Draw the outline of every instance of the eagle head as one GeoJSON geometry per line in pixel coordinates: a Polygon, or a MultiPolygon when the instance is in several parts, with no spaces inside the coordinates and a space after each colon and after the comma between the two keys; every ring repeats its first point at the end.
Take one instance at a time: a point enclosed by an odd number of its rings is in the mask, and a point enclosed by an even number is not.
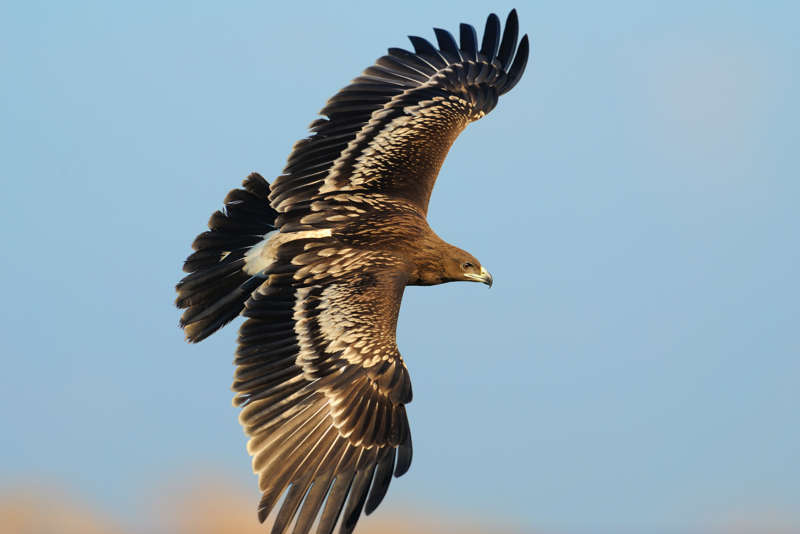
{"type": "Polygon", "coordinates": [[[457,248],[454,246],[443,265],[445,273],[444,277],[446,281],[466,281],[481,282],[491,287],[493,282],[493,279],[489,271],[484,268],[476,258],[467,252],[457,248]]]}

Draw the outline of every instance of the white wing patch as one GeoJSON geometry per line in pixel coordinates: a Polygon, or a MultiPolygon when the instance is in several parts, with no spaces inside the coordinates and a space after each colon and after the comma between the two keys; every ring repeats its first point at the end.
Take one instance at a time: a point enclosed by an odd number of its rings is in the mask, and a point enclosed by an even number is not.
{"type": "Polygon", "coordinates": [[[264,239],[252,247],[245,255],[245,265],[243,270],[248,274],[252,276],[262,272],[268,268],[277,258],[277,251],[280,246],[288,242],[299,239],[325,238],[332,236],[332,230],[329,228],[325,229],[313,230],[286,233],[282,233],[278,230],[274,230],[264,235],[264,239]]]}

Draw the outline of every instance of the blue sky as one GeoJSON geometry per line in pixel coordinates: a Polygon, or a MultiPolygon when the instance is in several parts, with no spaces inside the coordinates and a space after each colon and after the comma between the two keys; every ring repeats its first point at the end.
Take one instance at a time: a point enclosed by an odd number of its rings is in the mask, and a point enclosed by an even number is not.
{"type": "Polygon", "coordinates": [[[142,522],[140,505],[152,488],[190,473],[222,472],[258,499],[230,391],[235,326],[194,347],[183,343],[172,289],[192,240],[228,191],[253,169],[270,178],[280,173],[289,150],[326,99],[391,46],[408,47],[408,33],[432,38],[434,25],[456,31],[459,21],[481,26],[488,12],[518,7],[522,30],[533,38],[533,56],[523,80],[488,117],[470,126],[451,151],[431,200],[430,223],[441,236],[475,254],[494,274],[495,285],[459,284],[407,290],[400,318],[399,343],[414,380],[415,399],[409,408],[416,453],[412,470],[394,483],[382,511],[411,506],[479,517],[498,517],[523,529],[562,533],[703,532],[754,519],[800,524],[800,398],[798,149],[800,39],[795,35],[799,9],[789,2],[438,3],[281,4],[153,3],[27,2],[0,6],[0,119],[2,222],[0,373],[0,481],[65,486],[130,523],[142,522]]]}

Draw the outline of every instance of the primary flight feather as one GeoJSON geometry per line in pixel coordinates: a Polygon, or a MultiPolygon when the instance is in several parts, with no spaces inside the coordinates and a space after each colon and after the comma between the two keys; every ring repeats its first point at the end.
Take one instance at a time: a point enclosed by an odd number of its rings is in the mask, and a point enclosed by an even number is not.
{"type": "Polygon", "coordinates": [[[183,269],[188,273],[177,286],[177,306],[185,309],[180,321],[189,342],[199,342],[241,314],[247,318],[240,329],[235,360],[234,403],[242,407],[240,421],[250,439],[248,445],[262,495],[257,514],[262,522],[284,495],[271,532],[305,534],[316,521],[318,534],[330,534],[341,516],[340,533],[352,532],[363,509],[368,515],[380,504],[392,478],[408,471],[412,454],[411,436],[404,406],[413,399],[409,374],[396,345],[395,331],[403,292],[406,285],[430,285],[459,280],[492,283],[491,276],[472,255],[439,239],[426,222],[429,199],[440,167],[455,138],[471,122],[486,115],[523,75],[530,49],[527,34],[518,42],[518,17],[512,9],[502,33],[498,16],[489,15],[480,46],[473,26],[461,24],[458,41],[446,30],[435,29],[438,48],[423,38],[410,37],[415,52],[394,48],[331,98],[310,127],[313,135],[296,143],[283,172],[271,185],[255,172],[226,197],[224,210],[212,214],[208,230],[197,237],[183,269]]]}

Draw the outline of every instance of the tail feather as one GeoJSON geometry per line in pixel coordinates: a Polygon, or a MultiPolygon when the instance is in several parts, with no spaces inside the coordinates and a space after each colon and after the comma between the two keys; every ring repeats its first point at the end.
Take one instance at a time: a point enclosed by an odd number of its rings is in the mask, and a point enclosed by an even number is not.
{"type": "Polygon", "coordinates": [[[264,279],[244,272],[245,255],[250,248],[264,239],[264,235],[275,229],[276,212],[268,205],[269,185],[263,177],[253,172],[243,183],[243,189],[234,189],[226,195],[224,209],[214,213],[208,222],[209,230],[198,235],[191,246],[195,251],[185,261],[183,270],[188,273],[176,286],[177,293],[176,306],[185,310],[179,322],[189,342],[198,342],[207,337],[239,315],[251,293],[264,279]]]}

